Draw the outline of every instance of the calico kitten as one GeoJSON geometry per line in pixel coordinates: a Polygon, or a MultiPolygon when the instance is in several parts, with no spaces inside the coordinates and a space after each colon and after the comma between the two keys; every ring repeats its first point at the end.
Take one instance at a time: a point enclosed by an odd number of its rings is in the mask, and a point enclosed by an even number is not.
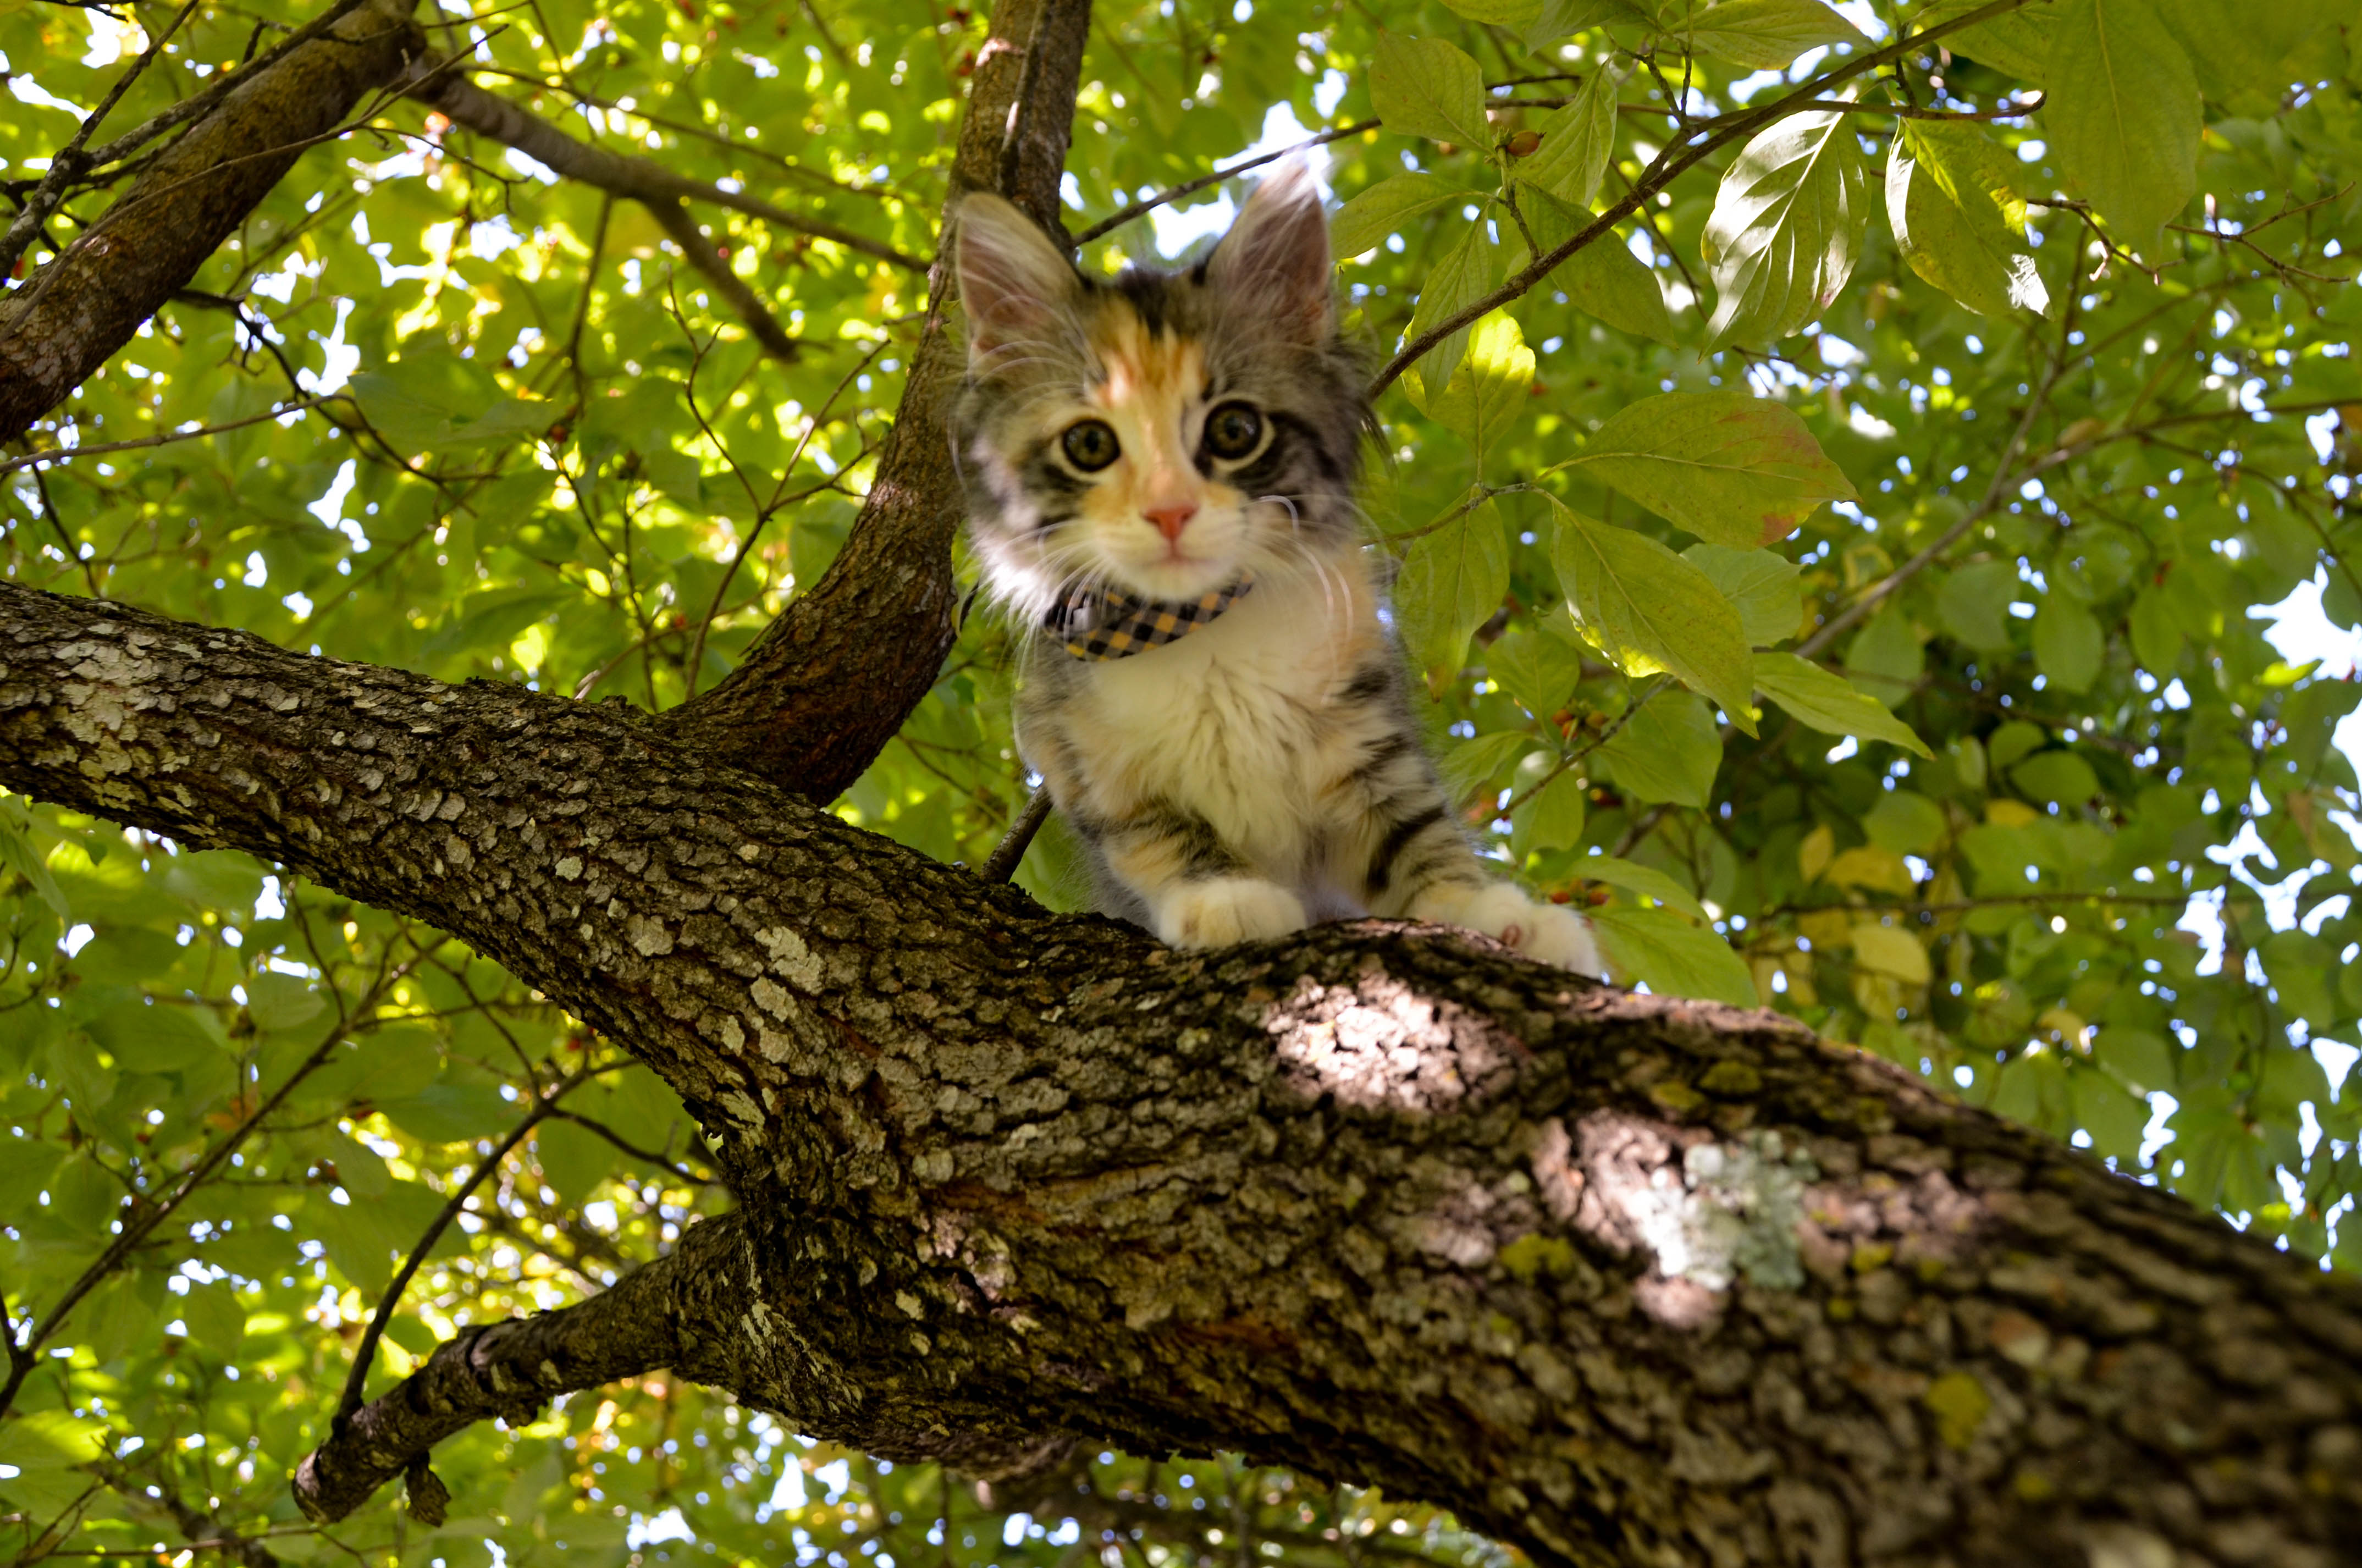
{"type": "Polygon", "coordinates": [[[1308,167],[1299,160],[1264,182],[1207,261],[1175,273],[1131,271],[1102,282],[1080,277],[1062,248],[1010,203],[979,193],[959,206],[956,264],[969,323],[969,374],[952,422],[988,591],[1028,626],[1016,720],[1018,745],[1091,855],[1101,907],[1179,946],[1209,947],[1279,936],[1316,920],[1366,913],[1471,926],[1542,961],[1595,975],[1601,968],[1586,922],[1497,878],[1456,823],[1409,711],[1401,657],[1382,618],[1380,577],[1358,534],[1353,491],[1369,415],[1359,362],[1337,337],[1325,217],[1308,167]]]}

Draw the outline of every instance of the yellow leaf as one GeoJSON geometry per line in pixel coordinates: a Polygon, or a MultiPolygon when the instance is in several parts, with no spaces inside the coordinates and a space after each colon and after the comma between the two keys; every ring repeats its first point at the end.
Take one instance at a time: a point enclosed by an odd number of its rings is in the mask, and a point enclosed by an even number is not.
{"type": "Polygon", "coordinates": [[[1855,924],[1851,933],[1857,965],[1914,985],[1927,983],[1932,974],[1926,953],[1915,936],[1905,930],[1865,921],[1855,924]]]}
{"type": "Polygon", "coordinates": [[[1915,883],[1901,856],[1876,845],[1862,845],[1841,853],[1829,863],[1826,874],[1828,880],[1840,887],[1851,887],[1890,891],[1907,897],[1915,891],[1915,883]]]}
{"type": "Polygon", "coordinates": [[[2023,827],[2039,820],[2040,814],[2024,802],[2003,799],[1996,799],[1987,802],[1986,820],[1995,825],[2005,827],[2023,827]]]}
{"type": "Polygon", "coordinates": [[[2037,1020],[2037,1027],[2046,1031],[2056,1031],[2069,1045],[2088,1047],[2088,1023],[2077,1013],[2062,1008],[2053,1008],[2043,1012],[2037,1020]]]}
{"type": "Polygon", "coordinates": [[[1805,911],[1797,917],[1798,929],[1813,944],[1816,950],[1845,947],[1851,942],[1852,918],[1847,911],[1838,909],[1805,911]]]}
{"type": "Polygon", "coordinates": [[[1834,834],[1828,826],[1823,825],[1816,828],[1802,841],[1798,853],[1800,873],[1807,882],[1817,879],[1829,863],[1834,851],[1834,834]]]}

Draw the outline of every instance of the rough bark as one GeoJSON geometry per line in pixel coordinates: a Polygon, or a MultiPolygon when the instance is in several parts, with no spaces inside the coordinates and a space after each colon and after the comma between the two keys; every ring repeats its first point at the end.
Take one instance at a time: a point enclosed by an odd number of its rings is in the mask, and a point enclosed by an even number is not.
{"type": "Polygon", "coordinates": [[[557,1395],[665,1367],[702,1382],[728,1383],[739,1324],[759,1300],[737,1215],[691,1226],[672,1253],[571,1309],[480,1326],[442,1346],[392,1393],[335,1422],[328,1441],[301,1463],[293,1482],[294,1496],[308,1516],[324,1521],[343,1518],[444,1439],[487,1419],[520,1422],[557,1395]]]}
{"type": "Polygon", "coordinates": [[[425,47],[405,0],[372,0],[228,94],[174,144],[89,228],[0,304],[0,440],[19,436],[116,352],[197,271],[315,139],[336,130],[366,93],[394,81],[425,47]]]}
{"type": "MultiPolygon", "coordinates": [[[[943,420],[944,403],[964,370],[965,346],[948,315],[954,289],[949,266],[940,257],[931,276],[929,310],[878,470],[845,546],[827,572],[764,632],[729,678],[669,715],[681,741],[817,800],[829,800],[855,781],[929,690],[957,633],[951,547],[962,515],[959,485],[943,420]]],[[[997,190],[1054,228],[1090,12],[1088,0],[1005,0],[994,8],[989,39],[980,50],[954,165],[953,201],[971,189],[997,190]]]]}
{"type": "MultiPolygon", "coordinates": [[[[616,709],[294,656],[251,638],[0,584],[0,784],[207,846],[237,847],[457,934],[652,1063],[705,1122],[741,1207],[712,1294],[596,1363],[525,1373],[485,1334],[368,1408],[307,1467],[310,1507],[333,1514],[431,1431],[404,1412],[491,1408],[508,1365],[535,1394],[665,1358],[812,1433],[896,1458],[940,1457],[987,1474],[1043,1463],[1073,1435],[1146,1452],[1220,1448],[1434,1501],[1546,1560],[1591,1564],[2337,1564],[2362,1542],[2362,1291],[1776,1016],[1591,988],[1446,932],[1363,922],[1216,955],[1180,955],[1108,921],[1065,916],[874,837],[616,709]]],[[[593,1304],[512,1331],[573,1343],[593,1304]]]]}

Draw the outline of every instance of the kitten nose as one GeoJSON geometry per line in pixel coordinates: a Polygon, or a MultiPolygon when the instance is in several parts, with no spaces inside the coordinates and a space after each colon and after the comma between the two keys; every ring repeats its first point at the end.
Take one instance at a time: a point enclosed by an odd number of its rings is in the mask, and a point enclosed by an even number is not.
{"type": "Polygon", "coordinates": [[[1199,511],[1195,502],[1183,502],[1159,507],[1145,509],[1143,514],[1169,542],[1176,542],[1182,531],[1199,511]]]}

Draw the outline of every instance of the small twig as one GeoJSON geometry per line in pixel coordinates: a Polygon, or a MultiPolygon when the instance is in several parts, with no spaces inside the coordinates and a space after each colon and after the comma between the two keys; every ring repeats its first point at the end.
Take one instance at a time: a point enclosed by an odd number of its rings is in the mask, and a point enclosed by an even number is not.
{"type": "Polygon", "coordinates": [[[1207,175],[1168,188],[1145,200],[1136,202],[1078,234],[1072,242],[1076,249],[1153,210],[1245,171],[1315,148],[1378,127],[1382,122],[1374,118],[1327,131],[1279,150],[1234,163],[1207,175]]]}
{"type": "Polygon", "coordinates": [[[535,1126],[556,1110],[557,1101],[601,1069],[585,1068],[573,1074],[536,1101],[534,1108],[453,1191],[387,1288],[355,1351],[354,1359],[337,1412],[340,1421],[359,1408],[377,1346],[408,1285],[429,1253],[488,1175],[493,1172],[535,1126]]]}
{"type": "Polygon", "coordinates": [[[977,874],[986,881],[1003,882],[1010,880],[1021,862],[1028,848],[1054,808],[1046,786],[1034,791],[977,874]]]}
{"type": "MultiPolygon", "coordinates": [[[[182,1177],[171,1197],[143,1212],[127,1213],[112,1242],[66,1292],[36,1328],[29,1328],[22,1345],[25,1361],[13,1368],[6,1385],[0,1387],[0,1412],[10,1408],[32,1363],[31,1353],[57,1331],[72,1309],[189,1198],[309,1075],[324,1064],[350,1029],[352,1012],[332,985],[327,987],[338,1005],[338,1020],[317,1048],[267,1099],[182,1177]]],[[[381,971],[362,1005],[372,1009],[378,997],[414,968],[420,960],[381,971]]],[[[19,1347],[11,1344],[12,1362],[19,1347]]],[[[320,964],[325,979],[327,966],[320,964]]]]}

